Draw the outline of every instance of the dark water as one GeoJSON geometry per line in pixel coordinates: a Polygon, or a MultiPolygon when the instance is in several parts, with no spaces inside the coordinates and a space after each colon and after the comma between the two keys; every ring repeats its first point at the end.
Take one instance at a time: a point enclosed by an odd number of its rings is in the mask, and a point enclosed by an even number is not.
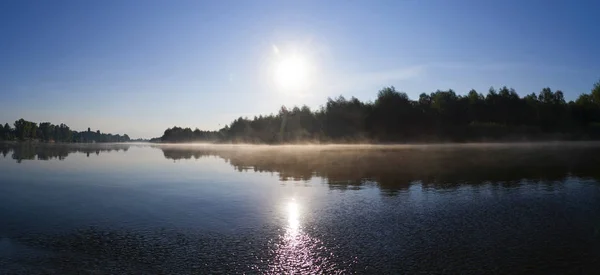
{"type": "Polygon", "coordinates": [[[303,273],[347,274],[352,273],[394,274],[419,273],[477,274],[488,273],[528,274],[595,274],[600,266],[600,144],[568,143],[564,144],[365,147],[348,146],[288,147],[103,145],[71,146],[64,145],[0,144],[0,274],[106,274],[303,273]]]}

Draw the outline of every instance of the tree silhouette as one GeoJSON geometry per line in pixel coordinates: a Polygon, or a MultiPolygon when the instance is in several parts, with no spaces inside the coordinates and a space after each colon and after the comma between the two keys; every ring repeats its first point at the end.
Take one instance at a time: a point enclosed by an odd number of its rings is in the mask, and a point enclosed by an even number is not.
{"type": "Polygon", "coordinates": [[[583,140],[600,139],[600,82],[596,82],[589,94],[583,93],[574,101],[566,102],[563,91],[544,88],[537,94],[532,92],[521,98],[514,89],[504,86],[497,90],[491,87],[485,96],[472,89],[465,95],[459,95],[453,90],[439,90],[429,94],[422,93],[417,100],[411,100],[406,93],[397,91],[393,86],[381,89],[374,102],[362,102],[355,98],[346,99],[342,96],[328,100],[320,109],[313,111],[306,106],[289,108],[282,107],[277,114],[255,116],[251,119],[241,117],[218,131],[205,131],[176,127],[167,129],[162,137],[152,140],[166,142],[191,142],[196,141],[215,142],[280,143],[309,142],[403,142],[476,141],[497,140],[501,141],[524,140],[583,140]]]}
{"type": "Polygon", "coordinates": [[[47,142],[126,142],[131,140],[128,135],[122,135],[103,134],[98,130],[92,133],[89,127],[87,132],[82,132],[72,131],[66,124],[55,125],[49,122],[43,122],[38,124],[21,118],[13,123],[16,128],[12,129],[7,122],[4,127],[0,127],[0,140],[14,140],[16,139],[22,141],[37,140],[47,142]]]}

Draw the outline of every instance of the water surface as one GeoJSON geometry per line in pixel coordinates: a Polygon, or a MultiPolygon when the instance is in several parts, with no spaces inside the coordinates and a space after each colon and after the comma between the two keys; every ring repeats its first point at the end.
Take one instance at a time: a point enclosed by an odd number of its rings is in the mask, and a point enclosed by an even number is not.
{"type": "Polygon", "coordinates": [[[329,274],[368,273],[509,273],[536,274],[596,272],[600,259],[600,145],[593,143],[556,143],[558,144],[387,146],[239,146],[112,144],[71,145],[17,144],[0,144],[0,270],[10,274],[120,273],[139,274],[162,273],[181,274],[228,273],[325,273],[329,274]]]}

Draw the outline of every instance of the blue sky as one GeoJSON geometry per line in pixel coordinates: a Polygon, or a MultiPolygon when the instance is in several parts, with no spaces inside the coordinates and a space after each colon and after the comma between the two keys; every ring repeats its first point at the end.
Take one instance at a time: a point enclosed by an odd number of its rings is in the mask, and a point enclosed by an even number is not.
{"type": "Polygon", "coordinates": [[[539,91],[545,86],[563,90],[568,100],[590,90],[594,82],[600,79],[600,1],[469,1],[425,0],[365,1],[135,1],[131,0],[85,1],[27,1],[0,1],[0,121],[10,123],[19,118],[36,121],[64,122],[77,130],[90,128],[113,133],[127,133],[133,137],[159,137],[163,130],[174,125],[211,130],[220,128],[237,117],[276,112],[281,105],[308,105],[315,108],[324,103],[327,97],[354,96],[362,100],[373,100],[380,88],[391,84],[415,99],[419,93],[451,88],[462,94],[473,88],[484,93],[492,86],[510,85],[521,95],[539,91]],[[301,92],[285,92],[272,84],[271,73],[275,46],[283,57],[294,52],[301,55],[311,66],[310,86],[301,92]]]}

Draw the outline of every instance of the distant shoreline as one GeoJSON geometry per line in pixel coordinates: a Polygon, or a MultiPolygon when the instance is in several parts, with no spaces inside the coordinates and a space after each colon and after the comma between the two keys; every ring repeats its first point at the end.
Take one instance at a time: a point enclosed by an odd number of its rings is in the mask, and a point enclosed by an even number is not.
{"type": "Polygon", "coordinates": [[[0,144],[20,145],[65,146],[80,146],[84,147],[91,146],[131,145],[167,146],[172,147],[202,146],[227,147],[254,147],[258,148],[281,147],[376,147],[387,148],[394,147],[445,146],[457,146],[461,147],[482,146],[540,146],[563,145],[600,145],[600,140],[572,140],[564,141],[556,140],[554,141],[510,141],[506,142],[498,141],[472,142],[441,142],[419,143],[283,143],[279,144],[237,143],[211,143],[201,142],[179,143],[133,142],[114,142],[92,143],[65,143],[61,142],[57,143],[33,142],[27,141],[0,141],[0,144]]]}
{"type": "Polygon", "coordinates": [[[333,142],[327,143],[311,143],[307,142],[270,144],[264,143],[246,143],[240,142],[234,143],[218,142],[214,143],[208,142],[178,142],[174,143],[164,142],[103,142],[91,143],[69,142],[51,142],[29,141],[4,141],[0,140],[0,144],[11,145],[29,145],[52,146],[87,147],[103,147],[113,145],[145,145],[152,146],[185,147],[195,146],[214,147],[251,147],[260,148],[293,147],[303,148],[314,147],[356,147],[386,148],[415,147],[426,147],[430,146],[435,147],[453,146],[464,147],[491,146],[544,146],[567,145],[596,145],[600,146],[600,140],[541,140],[529,141],[525,140],[515,141],[491,141],[449,142],[417,142],[395,143],[345,143],[341,142],[337,143],[333,142]]]}

